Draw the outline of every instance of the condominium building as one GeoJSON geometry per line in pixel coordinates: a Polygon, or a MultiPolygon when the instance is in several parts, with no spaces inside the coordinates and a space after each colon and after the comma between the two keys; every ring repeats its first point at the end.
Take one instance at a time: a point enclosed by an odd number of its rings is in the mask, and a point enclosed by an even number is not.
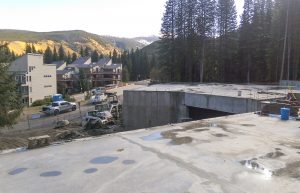
{"type": "Polygon", "coordinates": [[[39,54],[27,54],[12,62],[9,68],[9,72],[14,73],[16,80],[19,85],[19,90],[22,95],[22,103],[26,106],[30,106],[34,101],[43,99],[52,96],[57,93],[56,64],[43,64],[43,55],[39,54]]]}

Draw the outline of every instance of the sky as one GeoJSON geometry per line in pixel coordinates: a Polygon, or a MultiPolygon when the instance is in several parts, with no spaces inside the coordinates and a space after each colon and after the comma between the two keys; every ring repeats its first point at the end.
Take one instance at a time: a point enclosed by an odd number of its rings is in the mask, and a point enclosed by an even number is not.
{"type": "MultiPolygon", "coordinates": [[[[164,7],[166,0],[0,0],[0,29],[16,29],[42,32],[51,31],[74,30],[82,30],[101,35],[106,35],[131,38],[134,37],[155,35],[159,35],[160,31],[162,16],[163,18],[164,7]]],[[[239,14],[242,12],[243,0],[236,0],[237,9],[239,14]]]]}

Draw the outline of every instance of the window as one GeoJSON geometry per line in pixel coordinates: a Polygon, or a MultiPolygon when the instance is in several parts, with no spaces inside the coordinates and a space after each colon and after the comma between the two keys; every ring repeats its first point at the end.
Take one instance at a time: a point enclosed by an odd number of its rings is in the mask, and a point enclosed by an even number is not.
{"type": "Polygon", "coordinates": [[[26,76],[26,79],[28,83],[28,76],[26,76]]]}
{"type": "Polygon", "coordinates": [[[48,88],[52,87],[52,85],[45,85],[44,88],[48,88]]]}
{"type": "Polygon", "coordinates": [[[30,87],[30,92],[32,92],[32,87],[30,87]]]}
{"type": "Polygon", "coordinates": [[[29,76],[29,82],[31,82],[32,78],[31,80],[31,76],[29,76]]]}
{"type": "Polygon", "coordinates": [[[32,98],[30,98],[30,103],[32,103],[32,98]]]}

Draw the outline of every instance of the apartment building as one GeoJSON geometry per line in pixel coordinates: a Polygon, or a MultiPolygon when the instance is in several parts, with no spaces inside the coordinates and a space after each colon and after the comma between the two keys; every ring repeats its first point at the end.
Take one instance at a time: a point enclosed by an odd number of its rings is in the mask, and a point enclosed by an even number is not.
{"type": "Polygon", "coordinates": [[[68,65],[63,69],[57,70],[57,78],[58,90],[61,92],[79,92],[78,86],[79,76],[79,71],[83,71],[86,77],[91,83],[93,87],[97,87],[104,86],[112,84],[119,84],[122,80],[122,64],[113,64],[111,58],[101,58],[98,62],[92,63],[91,58],[87,57],[82,57],[73,62],[72,64],[68,65]]]}
{"type": "Polygon", "coordinates": [[[34,101],[43,99],[47,97],[51,97],[53,95],[57,93],[56,64],[43,64],[43,55],[39,54],[27,54],[12,62],[9,68],[9,72],[14,73],[17,83],[20,85],[19,89],[22,95],[22,103],[27,106],[30,106],[34,101]]]}

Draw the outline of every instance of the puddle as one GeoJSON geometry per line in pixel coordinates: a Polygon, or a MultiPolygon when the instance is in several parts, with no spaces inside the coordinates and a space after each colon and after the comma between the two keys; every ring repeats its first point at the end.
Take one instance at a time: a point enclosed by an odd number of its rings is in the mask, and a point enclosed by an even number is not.
{"type": "Polygon", "coordinates": [[[158,132],[151,134],[147,136],[142,137],[140,138],[146,141],[152,141],[159,140],[163,139],[161,133],[162,132],[158,132]]]}
{"type": "Polygon", "coordinates": [[[199,132],[209,131],[211,129],[197,129],[192,131],[199,132]]]}
{"type": "Polygon", "coordinates": [[[18,168],[11,171],[7,173],[10,175],[16,175],[24,172],[29,168],[18,168]]]}
{"type": "Polygon", "coordinates": [[[212,134],[213,136],[218,137],[227,137],[229,136],[224,134],[218,133],[216,134],[212,134]]]}
{"type": "Polygon", "coordinates": [[[90,160],[90,163],[95,164],[108,164],[113,162],[117,160],[118,158],[119,157],[111,156],[101,156],[103,157],[99,157],[93,158],[94,159],[90,160]]]}
{"type": "Polygon", "coordinates": [[[273,171],[269,170],[263,166],[261,164],[257,163],[256,158],[253,159],[249,160],[244,160],[240,161],[240,165],[241,164],[248,168],[249,169],[253,170],[264,175],[269,178],[270,176],[271,178],[274,173],[273,171]]]}
{"type": "Polygon", "coordinates": [[[54,177],[58,176],[62,174],[60,171],[48,171],[50,172],[45,172],[40,174],[41,177],[54,177]]]}
{"type": "Polygon", "coordinates": [[[135,160],[124,160],[122,163],[125,165],[130,165],[136,163],[135,160]]]}
{"type": "Polygon", "coordinates": [[[274,172],[274,175],[279,176],[288,176],[292,178],[300,178],[300,161],[296,161],[298,162],[294,162],[286,164],[286,167],[279,169],[274,172]]]}
{"type": "Polygon", "coordinates": [[[275,151],[277,152],[272,152],[268,153],[260,158],[266,159],[264,158],[272,158],[273,159],[278,158],[284,156],[285,156],[285,154],[279,151],[275,151]]]}
{"type": "Polygon", "coordinates": [[[90,168],[85,170],[84,169],[84,173],[89,174],[97,172],[99,170],[96,168],[90,168]]]}

